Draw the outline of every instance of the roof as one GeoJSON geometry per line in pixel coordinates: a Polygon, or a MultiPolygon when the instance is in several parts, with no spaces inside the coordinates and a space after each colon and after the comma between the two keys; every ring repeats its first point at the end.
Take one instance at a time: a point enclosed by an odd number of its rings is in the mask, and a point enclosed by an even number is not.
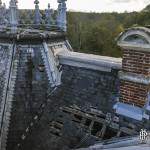
{"type": "MultiPolygon", "coordinates": [[[[11,107],[7,107],[7,109],[11,109],[11,118],[6,118],[10,124],[7,145],[7,150],[11,150],[21,145],[23,150],[30,149],[36,150],[47,149],[58,149],[61,147],[65,149],[75,148],[78,144],[79,147],[93,145],[98,140],[96,133],[98,133],[97,126],[97,122],[95,118],[102,116],[102,120],[110,127],[106,131],[106,135],[103,135],[102,138],[112,138],[118,134],[118,129],[124,128],[123,129],[127,135],[136,133],[142,125],[137,122],[134,126],[131,120],[124,120],[120,126],[118,116],[114,116],[113,104],[118,100],[119,92],[119,83],[118,72],[121,68],[121,59],[102,56],[72,52],[70,46],[66,40],[64,33],[43,31],[29,30],[19,30],[16,35],[6,31],[0,35],[1,45],[6,45],[7,49],[5,51],[13,51],[8,45],[12,46],[7,40],[3,40],[4,36],[8,38],[10,33],[10,39],[13,38],[17,47],[13,64],[17,65],[11,70],[15,69],[15,74],[12,79],[16,84],[9,88],[11,92],[11,107]],[[45,53],[49,50],[52,52],[55,57],[55,64],[62,73],[61,80],[62,84],[53,91],[49,85],[49,80],[46,74],[47,72],[43,57],[41,52],[43,48],[43,41],[47,42],[48,49],[45,53]],[[70,108],[70,106],[74,108],[72,112],[62,112],[62,108],[70,108]],[[88,139],[83,143],[81,143],[83,138],[88,135],[88,139]],[[86,116],[90,116],[91,120],[91,126],[86,116]],[[87,134],[92,129],[92,135],[87,134]],[[96,115],[91,113],[91,107],[92,109],[96,115]],[[81,116],[76,114],[77,110],[81,116]],[[36,115],[40,114],[41,118],[36,115]],[[87,124],[89,124],[89,128],[87,128],[87,124]],[[84,119],[79,119],[84,116],[84,119]],[[95,123],[92,127],[92,122],[95,123]],[[32,127],[34,122],[34,129],[32,127]],[[30,127],[32,128],[28,133],[30,127]],[[37,118],[40,118],[37,122],[37,118]],[[36,39],[35,41],[31,38],[36,39]]],[[[8,77],[3,74],[4,81],[2,77],[2,82],[8,81],[8,77]]],[[[5,67],[4,72],[9,71],[3,63],[1,65],[5,67]]],[[[10,58],[6,57],[6,62],[9,62],[10,58]]],[[[1,86],[0,91],[3,95],[3,90],[1,86]]],[[[8,92],[8,88],[6,88],[4,92],[8,92]]],[[[0,47],[0,51],[4,50],[0,47]]],[[[7,132],[5,134],[7,137],[7,132]]]]}

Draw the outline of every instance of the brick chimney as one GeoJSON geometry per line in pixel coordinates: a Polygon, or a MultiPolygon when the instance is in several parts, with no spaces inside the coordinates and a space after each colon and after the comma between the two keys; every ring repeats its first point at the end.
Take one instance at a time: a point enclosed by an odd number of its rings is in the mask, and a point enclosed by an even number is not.
{"type": "Polygon", "coordinates": [[[120,86],[120,94],[119,101],[114,107],[114,108],[118,114],[137,120],[149,119],[150,103],[150,29],[146,28],[138,27],[140,28],[132,28],[126,31],[119,36],[118,41],[118,46],[120,46],[123,51],[122,69],[123,70],[119,72],[120,86]]]}

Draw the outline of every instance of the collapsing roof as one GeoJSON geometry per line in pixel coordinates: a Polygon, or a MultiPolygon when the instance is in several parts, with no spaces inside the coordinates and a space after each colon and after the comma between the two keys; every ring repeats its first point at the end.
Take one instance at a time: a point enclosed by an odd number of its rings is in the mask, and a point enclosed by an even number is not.
{"type": "MultiPolygon", "coordinates": [[[[118,45],[123,48],[124,55],[122,59],[74,52],[67,39],[64,31],[66,31],[66,7],[65,0],[58,1],[59,5],[57,18],[55,24],[51,24],[49,15],[47,15],[47,23],[42,31],[41,29],[41,15],[39,10],[38,1],[35,1],[34,24],[24,26],[18,22],[17,9],[16,1],[10,0],[13,5],[13,10],[10,5],[10,11],[1,6],[0,9],[4,12],[10,13],[10,19],[5,16],[1,18],[0,43],[0,75],[0,120],[1,124],[0,129],[0,146],[1,150],[15,150],[19,149],[26,150],[38,150],[49,149],[53,150],[60,149],[64,150],[71,149],[76,149],[93,145],[104,140],[112,139],[114,137],[122,139],[121,137],[137,135],[142,128],[150,129],[149,122],[149,66],[150,62],[149,45],[149,29],[145,28],[133,28],[126,31],[118,38],[118,45]]],[[[46,14],[51,13],[49,7],[46,14]]]]}
{"type": "MultiPolygon", "coordinates": [[[[119,84],[118,71],[122,70],[122,64],[120,59],[73,52],[64,35],[59,32],[52,32],[48,37],[46,32],[43,32],[41,37],[41,31],[21,30],[19,31],[17,36],[13,35],[13,44],[9,39],[1,38],[1,66],[6,67],[1,74],[1,79],[5,86],[1,89],[1,93],[6,92],[7,96],[1,100],[1,107],[4,101],[5,103],[5,108],[0,110],[4,113],[3,120],[6,126],[2,125],[3,132],[1,132],[2,142],[7,144],[5,148],[9,150],[21,147],[23,149],[28,149],[29,147],[33,149],[40,150],[44,148],[55,149],[60,147],[69,149],[89,146],[103,139],[109,139],[113,137],[117,137],[137,134],[143,126],[142,122],[136,121],[126,117],[123,118],[114,113],[113,107],[118,100],[119,96],[119,84]],[[81,140],[88,136],[85,141],[81,142],[81,140]],[[5,116],[12,117],[7,119],[5,121],[5,116]],[[32,32],[37,34],[33,36],[32,32]],[[6,88],[9,84],[9,90],[6,88]],[[40,142],[40,145],[35,144],[40,142]]],[[[145,126],[147,128],[146,123],[145,126]]]]}

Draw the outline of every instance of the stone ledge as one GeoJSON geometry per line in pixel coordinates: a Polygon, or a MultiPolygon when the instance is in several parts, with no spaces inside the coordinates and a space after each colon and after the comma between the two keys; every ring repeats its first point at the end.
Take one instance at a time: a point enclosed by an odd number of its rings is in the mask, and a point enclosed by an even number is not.
{"type": "Polygon", "coordinates": [[[117,114],[125,116],[139,121],[142,121],[143,119],[144,118],[148,120],[149,120],[150,116],[144,113],[144,109],[139,107],[123,103],[119,102],[115,104],[114,107],[115,110],[117,114]]]}
{"type": "Polygon", "coordinates": [[[130,81],[135,83],[139,83],[149,85],[150,83],[150,77],[148,77],[146,76],[133,73],[129,73],[129,72],[126,73],[122,71],[120,71],[119,74],[119,78],[123,80],[130,81]]]}
{"type": "Polygon", "coordinates": [[[7,29],[0,30],[0,39],[14,39],[18,41],[23,40],[44,40],[42,39],[47,40],[54,40],[58,39],[65,40],[66,34],[64,32],[56,31],[48,31],[48,30],[46,31],[34,29],[29,29],[17,28],[16,32],[11,32],[10,28],[5,28],[7,29]]]}
{"type": "Polygon", "coordinates": [[[137,136],[133,136],[124,138],[119,137],[121,138],[117,138],[110,140],[108,140],[104,142],[97,143],[94,145],[87,148],[75,149],[78,150],[105,150],[103,149],[108,150],[149,150],[149,141],[150,140],[146,141],[143,145],[139,139],[139,136],[135,135],[137,136]]]}
{"type": "Polygon", "coordinates": [[[95,70],[102,71],[111,72],[112,69],[119,69],[119,71],[122,67],[122,59],[120,58],[115,58],[111,57],[101,56],[90,54],[79,53],[75,52],[65,51],[61,51],[56,54],[57,55],[60,62],[60,64],[84,68],[95,70]]]}
{"type": "Polygon", "coordinates": [[[118,45],[119,46],[124,49],[130,50],[141,51],[146,52],[150,52],[150,45],[148,44],[141,44],[135,43],[123,42],[119,42],[117,43],[118,45]]]}

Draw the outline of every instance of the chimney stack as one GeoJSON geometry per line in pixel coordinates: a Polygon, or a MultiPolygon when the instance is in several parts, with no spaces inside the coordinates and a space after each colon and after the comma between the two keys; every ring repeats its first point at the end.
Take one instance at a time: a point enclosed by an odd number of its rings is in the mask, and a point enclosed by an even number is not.
{"type": "Polygon", "coordinates": [[[132,28],[126,31],[119,36],[118,41],[118,45],[122,48],[123,52],[122,69],[123,70],[119,72],[120,86],[120,94],[119,101],[114,107],[114,108],[118,114],[137,120],[141,120],[145,119],[149,120],[150,102],[150,29],[146,28],[135,27],[137,28],[132,28]]]}

